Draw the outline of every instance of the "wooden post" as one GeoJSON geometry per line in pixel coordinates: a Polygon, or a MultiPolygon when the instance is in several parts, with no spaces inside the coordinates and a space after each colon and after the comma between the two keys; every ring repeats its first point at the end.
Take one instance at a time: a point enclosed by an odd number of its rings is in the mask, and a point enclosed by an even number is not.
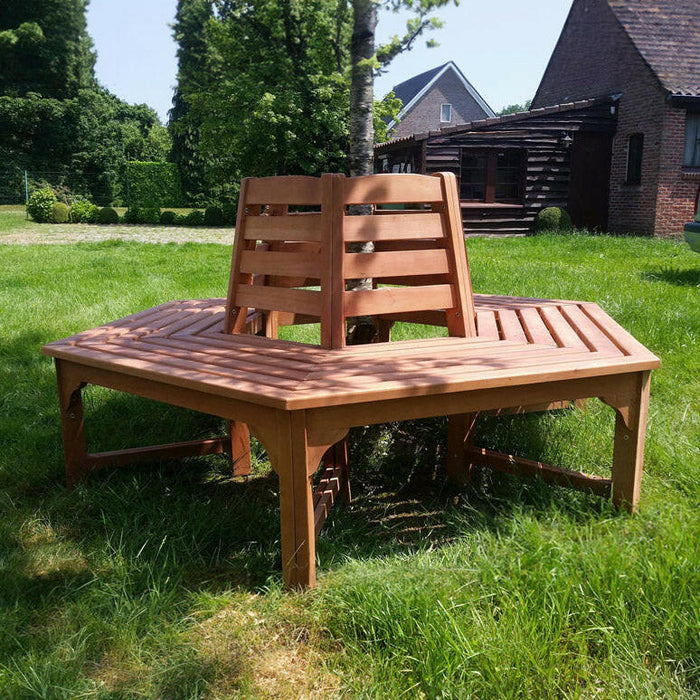
{"type": "Polygon", "coordinates": [[[61,361],[56,359],[56,370],[62,431],[66,468],[66,478],[68,487],[72,488],[87,476],[87,455],[81,390],[83,385],[61,361]]]}
{"type": "Polygon", "coordinates": [[[634,512],[638,506],[643,466],[644,448],[650,385],[650,371],[645,371],[634,375],[634,384],[629,405],[625,407],[616,408],[616,417],[612,472],[612,498],[615,505],[634,512]]]}
{"type": "Polygon", "coordinates": [[[228,424],[228,433],[231,448],[230,453],[230,462],[234,476],[248,476],[251,472],[250,437],[248,427],[245,423],[229,421],[228,424]]]}
{"type": "Polygon", "coordinates": [[[473,466],[468,455],[468,451],[473,445],[473,434],[477,413],[469,414],[460,414],[448,416],[447,458],[446,463],[447,478],[450,482],[461,485],[471,483],[473,466]]]}
{"type": "Polygon", "coordinates": [[[301,588],[314,587],[316,583],[315,560],[315,536],[313,500],[311,478],[315,469],[311,464],[313,455],[318,451],[309,451],[304,413],[285,413],[278,417],[277,443],[272,453],[268,450],[273,466],[279,477],[282,565],[284,581],[287,588],[301,588]]]}

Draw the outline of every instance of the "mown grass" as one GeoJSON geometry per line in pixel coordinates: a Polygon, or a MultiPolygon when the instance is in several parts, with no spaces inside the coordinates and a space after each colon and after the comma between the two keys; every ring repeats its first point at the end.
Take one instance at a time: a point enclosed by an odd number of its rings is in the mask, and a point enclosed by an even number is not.
{"type": "Polygon", "coordinates": [[[14,206],[2,205],[0,208],[0,234],[21,228],[26,227],[28,223],[23,206],[14,206]]]}
{"type": "MultiPolygon", "coordinates": [[[[698,664],[700,566],[697,504],[700,491],[698,357],[700,259],[677,242],[585,236],[543,236],[517,240],[469,240],[468,247],[476,291],[595,300],[662,358],[662,368],[654,373],[641,511],[636,517],[623,516],[595,497],[501,475],[481,473],[472,487],[456,492],[444,485],[444,420],[434,420],[356,430],[352,442],[354,503],[333,513],[318,541],[320,582],[316,592],[286,595],[281,588],[276,480],[257,444],[254,475],[246,480],[229,478],[225,460],[214,457],[103,472],[72,492],[65,490],[53,367],[40,353],[42,343],[167,300],[223,295],[230,250],[216,245],[144,245],[125,243],[0,247],[0,416],[0,696],[61,698],[333,696],[406,697],[695,697],[700,691],[698,664]]],[[[611,457],[612,411],[593,401],[587,411],[483,420],[477,442],[604,474],[611,457]]],[[[85,398],[91,447],[105,449],[218,434],[223,427],[217,419],[90,387],[85,398]]]]}

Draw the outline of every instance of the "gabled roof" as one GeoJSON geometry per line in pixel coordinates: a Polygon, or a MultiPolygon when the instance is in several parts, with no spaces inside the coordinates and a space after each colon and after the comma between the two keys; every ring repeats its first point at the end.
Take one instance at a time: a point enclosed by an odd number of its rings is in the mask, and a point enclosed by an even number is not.
{"type": "MultiPolygon", "coordinates": [[[[423,96],[442,75],[449,70],[453,70],[467,91],[482,109],[491,117],[495,116],[494,112],[464,75],[453,61],[448,62],[413,77],[393,87],[394,94],[401,99],[403,106],[397,117],[399,121],[423,96]]],[[[392,120],[388,125],[389,130],[395,125],[396,121],[392,120]]]]}
{"type": "Polygon", "coordinates": [[[674,95],[700,96],[700,0],[607,0],[614,14],[643,58],[665,88],[674,95]]]}

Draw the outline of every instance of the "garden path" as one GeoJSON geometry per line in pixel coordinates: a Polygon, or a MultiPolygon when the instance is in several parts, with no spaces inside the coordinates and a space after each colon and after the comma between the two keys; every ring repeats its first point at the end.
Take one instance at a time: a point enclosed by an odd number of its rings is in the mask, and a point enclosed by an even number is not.
{"type": "Polygon", "coordinates": [[[183,243],[187,242],[233,244],[234,228],[127,225],[51,224],[30,224],[29,226],[0,233],[0,244],[68,244],[82,242],[98,242],[117,239],[145,243],[183,243]]]}

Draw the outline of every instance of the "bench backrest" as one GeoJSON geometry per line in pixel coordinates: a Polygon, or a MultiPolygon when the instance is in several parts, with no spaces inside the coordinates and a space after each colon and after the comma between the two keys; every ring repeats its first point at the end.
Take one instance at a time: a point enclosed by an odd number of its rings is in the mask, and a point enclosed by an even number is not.
{"type": "Polygon", "coordinates": [[[274,337],[278,325],[320,321],[322,347],[339,348],[345,345],[346,318],[362,316],[427,323],[446,323],[450,336],[475,336],[473,301],[455,177],[450,172],[431,176],[408,174],[385,174],[348,178],[342,175],[324,175],[320,178],[294,176],[246,179],[242,181],[227,305],[227,332],[245,332],[247,312],[255,308],[263,313],[265,334],[274,337]],[[347,291],[348,280],[372,278],[372,289],[347,291]],[[371,241],[373,252],[351,252],[352,245],[371,241]],[[357,205],[370,205],[370,215],[355,215],[348,209],[357,205]]]}

